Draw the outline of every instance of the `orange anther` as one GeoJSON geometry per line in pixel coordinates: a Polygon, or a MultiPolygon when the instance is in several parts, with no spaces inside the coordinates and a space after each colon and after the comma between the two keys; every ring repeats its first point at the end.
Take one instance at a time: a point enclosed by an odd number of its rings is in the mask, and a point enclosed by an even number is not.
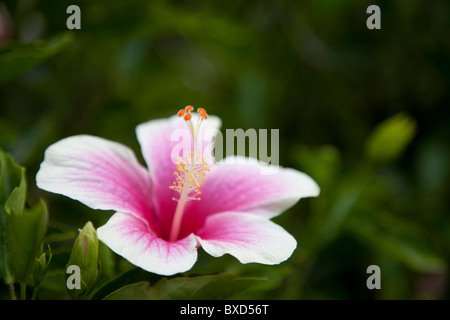
{"type": "Polygon", "coordinates": [[[178,111],[177,115],[180,117],[184,115],[185,114],[185,110],[183,109],[182,109],[178,111]]]}
{"type": "Polygon", "coordinates": [[[203,108],[198,108],[197,111],[198,114],[205,113],[206,113],[205,109],[203,108]]]}
{"type": "Polygon", "coordinates": [[[184,120],[186,120],[186,121],[190,120],[192,116],[190,115],[192,114],[188,113],[184,115],[184,120]]]}
{"type": "Polygon", "coordinates": [[[192,111],[195,109],[190,105],[189,105],[185,107],[185,111],[188,112],[192,111]]]}
{"type": "Polygon", "coordinates": [[[200,113],[200,116],[204,118],[206,120],[208,116],[206,112],[202,112],[204,113],[200,113]]]}

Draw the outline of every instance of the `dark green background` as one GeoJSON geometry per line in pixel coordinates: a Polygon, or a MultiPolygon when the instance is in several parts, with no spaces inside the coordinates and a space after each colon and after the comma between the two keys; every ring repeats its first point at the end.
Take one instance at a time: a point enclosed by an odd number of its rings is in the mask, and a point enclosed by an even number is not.
{"type": "MultiPolygon", "coordinates": [[[[34,179],[46,147],[62,138],[79,133],[93,134],[129,145],[141,157],[134,127],[147,120],[169,116],[187,104],[204,108],[223,119],[223,129],[280,129],[280,164],[304,171],[316,179],[322,189],[321,197],[304,200],[275,220],[298,239],[298,248],[288,261],[278,266],[242,265],[233,257],[212,258],[200,249],[199,260],[191,273],[230,271],[236,274],[268,277],[266,284],[239,297],[278,299],[442,299],[450,298],[448,266],[450,259],[449,165],[450,1],[359,1],[354,0],[268,1],[177,1],[147,0],[35,1],[13,0],[0,3],[0,147],[12,154],[16,162],[26,167],[31,199],[45,198],[51,214],[47,240],[55,253],[49,280],[43,284],[40,298],[69,297],[59,283],[77,230],[90,219],[97,228],[106,221],[110,213],[97,212],[67,198],[37,190],[34,179]],[[399,156],[384,162],[374,162],[365,152],[370,134],[380,122],[400,112],[416,123],[416,134],[399,156]],[[68,31],[66,27],[66,7],[71,4],[80,5],[82,30],[68,31]],[[382,289],[373,291],[366,289],[366,269],[371,263],[381,267],[382,289]],[[382,30],[368,30],[366,9],[372,3],[381,7],[382,30]]],[[[111,277],[130,267],[126,262],[102,248],[113,263],[105,269],[104,277],[111,277]]]]}

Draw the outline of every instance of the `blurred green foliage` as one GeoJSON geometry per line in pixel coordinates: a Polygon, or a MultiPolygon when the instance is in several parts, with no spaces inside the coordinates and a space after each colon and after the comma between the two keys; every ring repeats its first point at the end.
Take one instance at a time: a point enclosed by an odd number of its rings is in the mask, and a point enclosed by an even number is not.
{"type": "Polygon", "coordinates": [[[31,275],[33,274],[34,282],[38,287],[39,278],[46,270],[46,265],[41,263],[43,241],[47,230],[48,212],[45,203],[41,200],[35,205],[31,207],[27,200],[27,193],[25,172],[25,168],[21,167],[14,163],[10,156],[0,150],[0,276],[8,287],[11,298],[17,298],[15,286],[15,282],[20,284],[20,295],[21,299],[27,298],[26,287],[31,275]]]}
{"type": "MultiPolygon", "coordinates": [[[[298,239],[298,248],[288,261],[278,266],[241,265],[233,257],[212,258],[200,250],[199,260],[190,273],[201,274],[221,271],[245,277],[260,277],[269,279],[236,297],[274,299],[443,299],[450,297],[448,267],[450,260],[450,155],[449,140],[450,37],[449,2],[445,0],[426,1],[286,0],[239,1],[83,0],[69,2],[81,6],[82,30],[66,30],[67,2],[47,0],[0,0],[0,146],[27,170],[29,196],[34,200],[43,196],[48,204],[49,218],[44,244],[51,247],[52,257],[36,298],[70,298],[65,287],[65,270],[78,231],[89,219],[96,228],[104,223],[110,215],[92,210],[75,201],[36,189],[34,178],[46,147],[60,139],[78,133],[93,134],[129,145],[141,156],[134,131],[137,124],[152,119],[169,116],[185,105],[201,106],[222,118],[224,128],[280,129],[280,164],[306,172],[318,182],[322,191],[318,198],[304,200],[275,220],[298,239]],[[379,4],[382,15],[382,30],[368,30],[366,9],[369,4],[379,4]],[[373,263],[381,267],[381,290],[368,290],[366,268],[373,263]]],[[[100,270],[97,289],[106,293],[114,278],[133,268],[99,242],[98,255],[100,270]]],[[[121,284],[135,282],[140,290],[147,291],[148,274],[139,272],[121,284]]],[[[9,298],[8,287],[1,285],[0,297],[9,298]]]]}

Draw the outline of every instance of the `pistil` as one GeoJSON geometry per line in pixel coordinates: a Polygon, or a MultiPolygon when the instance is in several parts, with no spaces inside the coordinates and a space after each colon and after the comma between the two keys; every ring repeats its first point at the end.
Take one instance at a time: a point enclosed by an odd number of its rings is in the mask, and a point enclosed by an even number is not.
{"type": "Polygon", "coordinates": [[[184,156],[177,159],[177,170],[173,173],[176,177],[174,183],[169,188],[179,193],[179,198],[173,198],[178,202],[175,211],[170,232],[169,241],[176,241],[179,237],[185,206],[189,200],[200,200],[200,193],[199,188],[203,185],[202,181],[206,180],[206,171],[209,171],[207,163],[201,154],[197,156],[198,135],[201,123],[208,117],[206,111],[202,108],[197,109],[198,119],[197,124],[194,126],[190,112],[194,110],[193,106],[188,106],[178,112],[178,116],[183,117],[193,137],[193,150],[184,154],[184,156]]]}

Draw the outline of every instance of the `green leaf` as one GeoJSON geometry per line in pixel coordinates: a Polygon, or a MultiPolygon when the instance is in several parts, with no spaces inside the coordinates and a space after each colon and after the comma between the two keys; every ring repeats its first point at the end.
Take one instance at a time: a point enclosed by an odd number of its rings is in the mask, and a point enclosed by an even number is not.
{"type": "Polygon", "coordinates": [[[266,280],[261,278],[245,277],[238,277],[228,273],[221,274],[186,277],[179,277],[171,279],[164,278],[159,281],[152,287],[149,282],[145,281],[135,283],[127,285],[108,295],[105,299],[110,300],[198,300],[225,299],[229,298],[235,294],[242,292],[254,285],[259,284],[266,280]]]}
{"type": "Polygon", "coordinates": [[[47,41],[38,41],[31,43],[26,43],[12,44],[6,47],[0,48],[0,84],[5,82],[18,75],[41,63],[46,59],[62,50],[71,41],[72,37],[70,33],[64,33],[66,34],[59,35],[47,41]]]}
{"type": "Polygon", "coordinates": [[[99,263],[98,252],[99,245],[96,231],[91,222],[88,222],[80,231],[79,235],[75,240],[67,267],[71,265],[79,266],[81,274],[81,289],[69,289],[69,292],[72,297],[76,299],[80,298],[84,298],[89,294],[96,283],[99,273],[99,263]]]}
{"type": "Polygon", "coordinates": [[[12,269],[15,277],[20,282],[25,283],[33,270],[34,264],[39,252],[47,228],[48,214],[45,203],[41,200],[38,204],[20,214],[13,213],[7,217],[7,246],[12,269]]]}
{"type": "Polygon", "coordinates": [[[25,169],[14,162],[10,155],[5,153],[0,150],[0,203],[7,213],[10,214],[14,211],[18,213],[22,212],[25,204],[26,192],[26,188],[25,169]]]}
{"type": "Polygon", "coordinates": [[[416,132],[416,124],[414,120],[408,116],[402,113],[396,115],[385,120],[377,126],[368,139],[366,147],[366,154],[368,158],[376,162],[388,162],[393,160],[400,155],[413,138],[416,132]]]}
{"type": "Polygon", "coordinates": [[[37,256],[45,234],[48,220],[48,215],[45,203],[41,201],[31,209],[24,209],[26,197],[26,183],[25,168],[15,164],[10,155],[0,152],[0,259],[0,271],[6,283],[13,283],[16,279],[23,284],[26,283],[34,267],[35,260],[37,256]]]}
{"type": "Polygon", "coordinates": [[[25,169],[23,169],[22,172],[22,178],[20,183],[18,187],[14,188],[10,196],[6,202],[5,207],[5,211],[9,214],[14,214],[12,213],[19,215],[23,212],[25,204],[26,196],[26,184],[25,169]]]}
{"type": "MultiPolygon", "coordinates": [[[[142,269],[134,267],[133,269],[124,272],[108,282],[102,285],[93,295],[90,299],[96,300],[101,299],[124,286],[132,283],[141,282],[145,282],[156,283],[164,277],[163,276],[148,272],[142,269]]],[[[126,261],[124,258],[122,261],[126,261]]]]}
{"type": "Polygon", "coordinates": [[[11,269],[10,262],[10,257],[7,245],[8,216],[13,213],[20,214],[23,210],[25,204],[26,192],[26,188],[25,169],[19,165],[15,164],[10,155],[5,153],[0,150],[0,274],[6,284],[14,283],[14,276],[11,269]]]}

